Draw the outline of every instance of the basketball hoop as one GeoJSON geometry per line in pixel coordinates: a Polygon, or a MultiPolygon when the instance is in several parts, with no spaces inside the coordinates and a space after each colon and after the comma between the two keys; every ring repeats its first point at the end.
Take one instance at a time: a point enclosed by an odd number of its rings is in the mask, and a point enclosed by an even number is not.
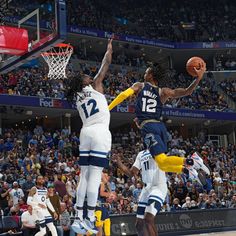
{"type": "Polygon", "coordinates": [[[68,63],[73,52],[73,48],[71,45],[62,43],[57,45],[48,51],[41,54],[44,59],[48,65],[49,69],[48,78],[53,79],[62,79],[67,78],[66,73],[66,67],[68,63]]]}

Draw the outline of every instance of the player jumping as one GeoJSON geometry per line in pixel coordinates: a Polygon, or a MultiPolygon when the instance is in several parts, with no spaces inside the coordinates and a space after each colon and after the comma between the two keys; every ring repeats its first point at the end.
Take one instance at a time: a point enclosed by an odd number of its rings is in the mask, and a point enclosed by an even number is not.
{"type": "Polygon", "coordinates": [[[39,222],[40,230],[39,232],[34,235],[37,236],[42,236],[46,235],[46,226],[47,226],[53,236],[57,236],[57,233],[56,228],[53,223],[53,219],[47,208],[47,207],[52,211],[54,215],[54,219],[57,220],[58,216],[53,207],[48,197],[47,189],[43,186],[44,184],[44,180],[43,176],[37,176],[36,181],[36,187],[34,187],[30,190],[27,201],[27,204],[32,206],[33,210],[33,214],[35,214],[39,222]]]}
{"type": "Polygon", "coordinates": [[[211,174],[209,170],[204,164],[202,159],[196,154],[192,156],[192,158],[187,159],[182,157],[172,156],[168,156],[165,154],[167,151],[167,131],[164,123],[160,121],[163,106],[168,99],[179,98],[185,96],[191,95],[203,77],[203,75],[206,70],[206,65],[204,62],[199,69],[194,68],[197,75],[197,77],[188,88],[180,88],[172,89],[165,87],[162,88],[158,87],[158,82],[165,79],[165,70],[158,64],[148,67],[144,75],[144,83],[140,82],[135,83],[129,88],[121,93],[113,100],[109,106],[110,111],[111,110],[126,99],[134,94],[137,96],[136,100],[135,111],[139,124],[144,142],[147,147],[154,158],[160,169],[166,172],[174,172],[179,173],[183,172],[187,174],[189,173],[188,169],[183,166],[187,165],[192,166],[197,169],[203,169],[207,174],[211,174]]]}
{"type": "Polygon", "coordinates": [[[94,213],[97,201],[99,187],[100,185],[103,168],[108,167],[109,163],[108,155],[111,149],[111,134],[109,130],[110,114],[105,96],[104,97],[103,81],[112,59],[112,39],[108,41],[107,50],[103,59],[101,67],[94,78],[88,75],[84,75],[73,78],[70,82],[70,88],[67,95],[69,100],[76,99],[76,105],[83,123],[80,135],[80,155],[79,164],[81,168],[80,180],[77,191],[76,203],[77,219],[72,226],[72,227],[76,233],[81,233],[81,229],[84,228],[90,232],[96,234],[98,231],[94,225],[95,219],[94,213]],[[83,208],[85,197],[87,194],[88,212],[87,217],[83,220],[83,208]]]}

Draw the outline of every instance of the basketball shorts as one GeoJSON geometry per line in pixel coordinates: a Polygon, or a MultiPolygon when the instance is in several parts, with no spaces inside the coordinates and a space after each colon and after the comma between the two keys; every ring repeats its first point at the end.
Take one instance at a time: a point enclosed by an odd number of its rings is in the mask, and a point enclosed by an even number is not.
{"type": "Polygon", "coordinates": [[[101,125],[96,124],[88,127],[84,127],[81,129],[80,140],[80,152],[79,165],[84,166],[92,165],[95,166],[107,168],[109,165],[109,158],[111,147],[111,140],[112,142],[111,134],[107,126],[101,125]]]}
{"type": "Polygon", "coordinates": [[[139,198],[139,199],[136,218],[144,219],[144,216],[146,212],[151,214],[155,216],[160,210],[166,197],[167,193],[167,188],[166,184],[160,187],[155,186],[148,188],[143,188],[139,198]]]}
{"type": "Polygon", "coordinates": [[[168,152],[167,151],[167,130],[163,122],[147,122],[141,129],[141,133],[143,140],[145,148],[148,148],[150,152],[153,157],[159,154],[168,152]]]}
{"type": "Polygon", "coordinates": [[[53,222],[53,219],[51,215],[47,209],[41,209],[37,208],[36,210],[34,209],[32,213],[35,215],[36,215],[36,219],[38,220],[41,227],[43,227],[47,224],[53,222]]]}

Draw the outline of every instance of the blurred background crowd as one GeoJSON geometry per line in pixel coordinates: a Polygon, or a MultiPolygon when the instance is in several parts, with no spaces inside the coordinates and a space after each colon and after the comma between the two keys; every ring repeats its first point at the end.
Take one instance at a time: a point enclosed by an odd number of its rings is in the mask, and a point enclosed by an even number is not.
{"type": "MultiPolygon", "coordinates": [[[[49,186],[54,189],[54,193],[58,194],[60,201],[66,204],[66,209],[71,216],[74,212],[73,205],[75,202],[76,188],[80,174],[78,162],[79,157],[78,152],[79,141],[78,134],[74,133],[70,134],[66,127],[62,130],[58,130],[51,132],[44,130],[41,126],[37,125],[33,131],[18,129],[14,129],[5,130],[0,140],[1,195],[0,200],[1,211],[3,215],[11,215],[15,214],[20,215],[27,209],[26,202],[27,195],[30,188],[35,185],[35,177],[40,174],[45,176],[45,186],[49,186]]],[[[216,146],[212,143],[207,141],[204,135],[185,139],[175,130],[171,130],[168,134],[168,141],[169,153],[181,156],[188,156],[195,151],[201,153],[205,163],[209,166],[212,172],[211,176],[207,176],[207,180],[204,186],[198,184],[189,180],[183,175],[167,174],[169,193],[162,211],[189,210],[199,208],[203,209],[208,208],[235,207],[236,195],[236,146],[230,145],[227,148],[216,146]],[[186,203],[190,200],[189,204],[186,203]]],[[[107,193],[106,197],[109,208],[109,212],[113,214],[134,213],[137,208],[137,203],[139,195],[143,186],[141,180],[130,179],[126,176],[117,168],[116,161],[111,158],[110,167],[103,173],[108,175],[106,179],[107,193]],[[109,199],[109,193],[116,193],[117,199],[109,199]]],[[[139,131],[129,127],[125,127],[120,130],[113,132],[113,143],[112,154],[121,154],[127,166],[131,166],[139,150],[142,150],[139,131]]]]}

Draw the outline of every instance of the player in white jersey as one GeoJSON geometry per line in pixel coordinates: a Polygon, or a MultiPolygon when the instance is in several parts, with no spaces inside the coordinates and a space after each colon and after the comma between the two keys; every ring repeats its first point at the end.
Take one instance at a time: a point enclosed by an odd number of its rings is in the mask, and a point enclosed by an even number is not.
{"type": "Polygon", "coordinates": [[[48,197],[48,193],[46,188],[42,186],[44,185],[44,180],[43,176],[37,176],[36,183],[36,187],[34,187],[30,190],[27,201],[27,204],[32,206],[33,210],[33,213],[36,217],[39,222],[40,227],[40,231],[34,236],[42,236],[46,235],[46,226],[47,226],[53,236],[57,236],[57,233],[56,228],[53,223],[53,219],[47,208],[49,208],[54,214],[55,221],[58,217],[48,197]]]}
{"type": "Polygon", "coordinates": [[[159,169],[149,150],[144,150],[139,152],[133,165],[130,169],[123,164],[118,154],[115,156],[118,166],[126,175],[131,177],[134,176],[136,177],[141,170],[142,181],[143,181],[145,187],[143,188],[139,198],[136,219],[136,227],[138,235],[143,236],[155,236],[158,234],[157,229],[155,225],[155,218],[156,214],[160,211],[167,194],[167,182],[165,172],[159,169]]]}
{"type": "Polygon", "coordinates": [[[94,78],[86,74],[75,77],[70,80],[70,84],[67,96],[68,100],[76,99],[76,105],[83,123],[80,135],[80,155],[79,164],[81,167],[80,181],[77,190],[76,202],[77,220],[73,223],[72,228],[76,233],[82,233],[83,228],[95,234],[98,232],[94,225],[95,219],[95,215],[94,213],[97,201],[99,186],[100,185],[103,168],[109,166],[109,162],[108,155],[111,149],[111,134],[109,130],[110,114],[105,96],[104,95],[103,81],[112,59],[112,39],[108,41],[107,50],[103,59],[101,67],[94,78]],[[87,217],[83,220],[83,209],[84,201],[86,194],[87,196],[88,212],[87,217]]]}

